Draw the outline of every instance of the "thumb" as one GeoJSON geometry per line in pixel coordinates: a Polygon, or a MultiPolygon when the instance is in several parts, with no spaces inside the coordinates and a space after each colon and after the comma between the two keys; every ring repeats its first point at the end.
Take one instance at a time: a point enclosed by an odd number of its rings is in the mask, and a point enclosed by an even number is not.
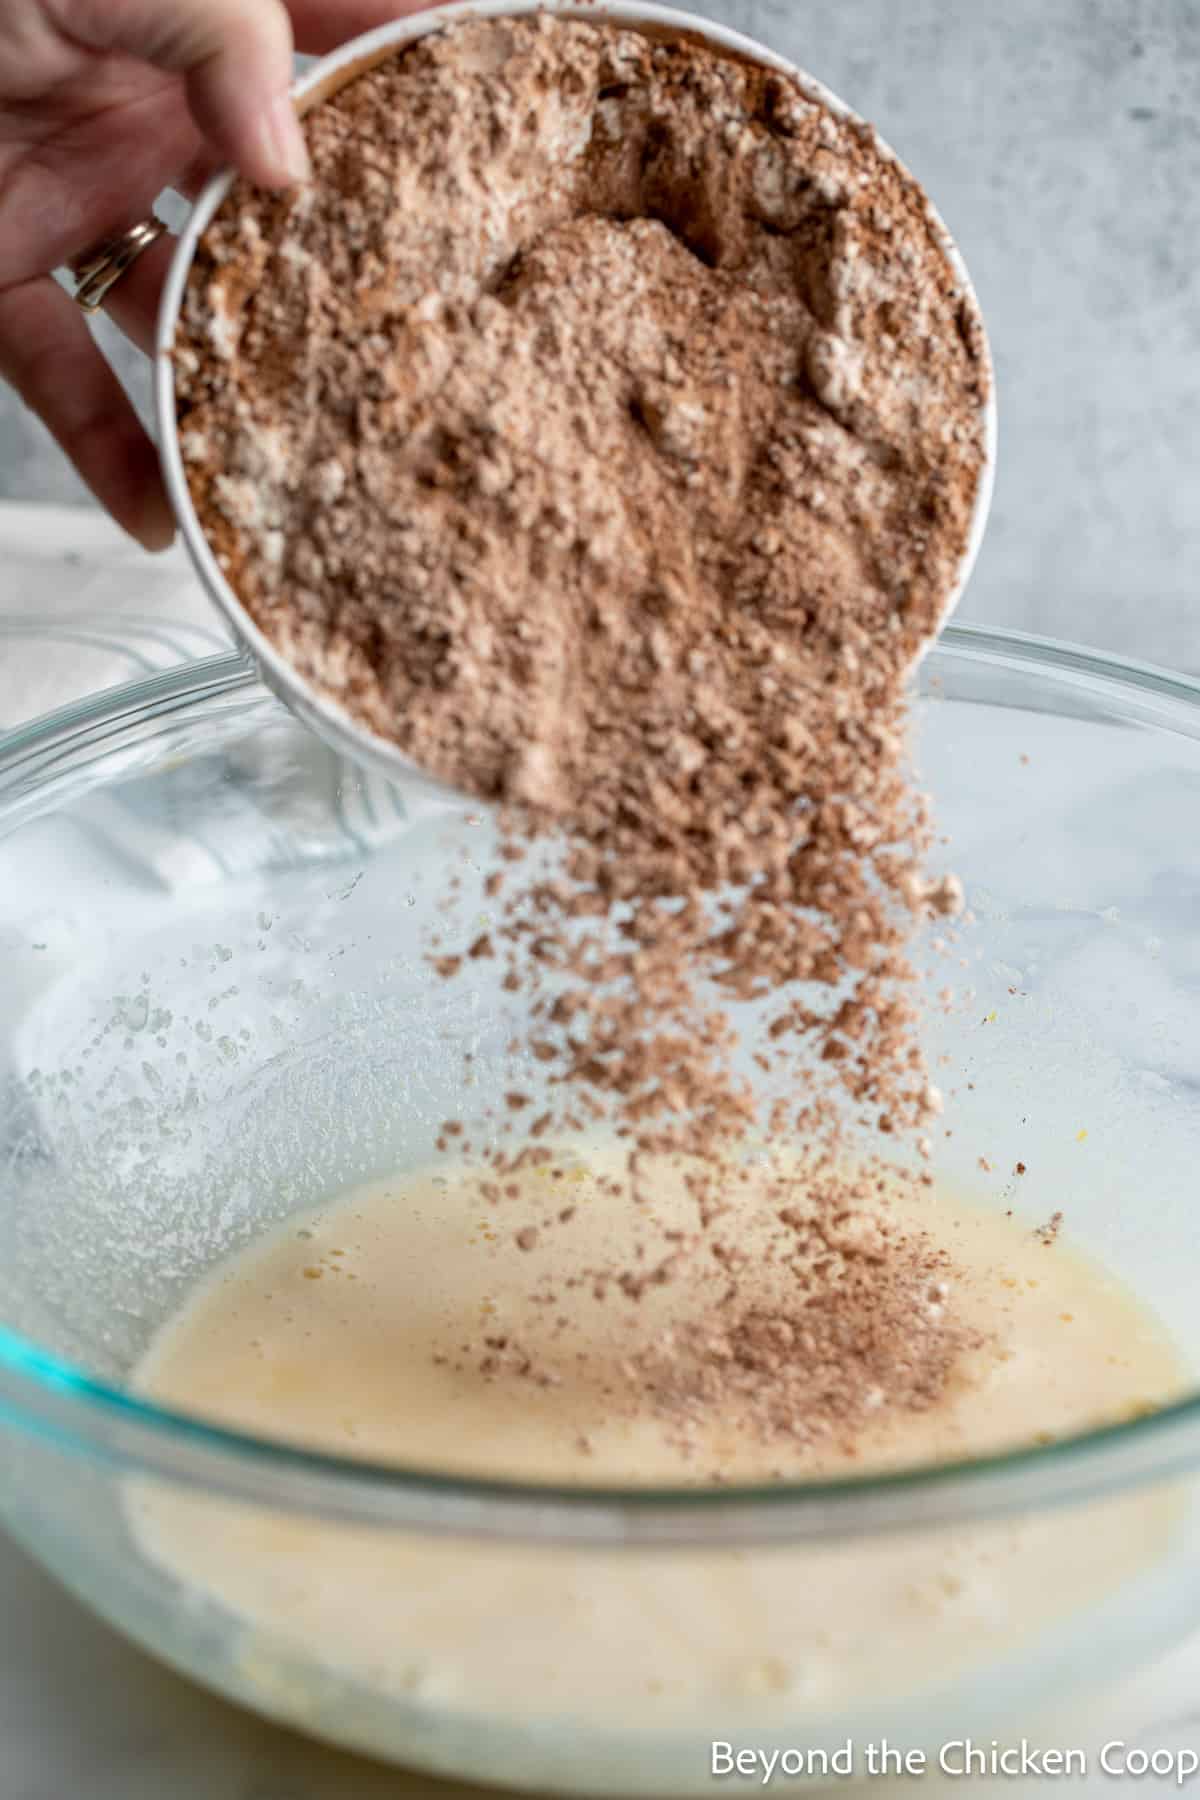
{"type": "Polygon", "coordinates": [[[96,51],[119,51],[184,78],[190,110],[201,132],[222,158],[233,162],[250,180],[268,187],[287,187],[307,180],[309,167],[304,139],[289,95],[293,46],[291,20],[281,0],[50,0],[61,30],[96,51]]]}

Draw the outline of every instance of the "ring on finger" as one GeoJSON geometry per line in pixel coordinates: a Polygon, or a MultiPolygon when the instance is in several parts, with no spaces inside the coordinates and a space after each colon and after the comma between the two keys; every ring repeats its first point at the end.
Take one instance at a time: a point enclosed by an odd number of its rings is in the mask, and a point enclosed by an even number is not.
{"type": "Polygon", "coordinates": [[[156,217],[151,216],[106,239],[78,259],[72,267],[75,278],[74,298],[84,312],[91,314],[100,309],[110,291],[138,258],[166,232],[167,226],[156,217]]]}

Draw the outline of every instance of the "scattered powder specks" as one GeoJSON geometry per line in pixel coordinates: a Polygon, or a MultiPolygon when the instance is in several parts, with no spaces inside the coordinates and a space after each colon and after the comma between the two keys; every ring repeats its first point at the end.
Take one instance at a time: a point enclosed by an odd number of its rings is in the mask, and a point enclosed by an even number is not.
{"type": "MultiPolygon", "coordinates": [[[[908,947],[916,921],[962,912],[962,887],[924,871],[931,821],[904,767],[905,680],[957,584],[983,467],[988,368],[982,328],[918,188],[863,129],[834,116],[790,79],[686,41],[545,17],[456,24],[359,77],[305,120],[316,180],[300,194],[272,198],[236,185],[199,247],[175,350],[182,440],[196,506],[232,584],[260,627],[308,681],[433,772],[500,808],[506,848],[487,888],[496,916],[432,964],[447,980],[499,956],[505,992],[522,994],[549,1101],[514,1087],[493,1123],[489,1203],[499,1204],[505,1174],[552,1158],[549,1142],[603,1124],[627,1139],[635,1197],[642,1158],[690,1156],[697,1231],[645,1247],[638,1265],[590,1277],[626,1302],[714,1257],[730,1275],[723,1307],[632,1371],[646,1401],[678,1421],[694,1405],[737,1404],[765,1429],[794,1434],[932,1402],[960,1347],[937,1252],[880,1231],[877,1174],[848,1177],[839,1147],[850,1124],[894,1142],[941,1110],[915,1037],[908,947]],[[757,1136],[810,1148],[808,1184],[781,1206],[778,1253],[796,1264],[795,1306],[762,1314],[738,1259],[730,1152],[757,1136]],[[524,860],[537,839],[558,843],[560,872],[524,860]]],[[[488,1373],[550,1377],[497,1337],[484,1350],[488,1373]]],[[[462,1154],[462,1125],[447,1120],[439,1143],[462,1154]]],[[[515,1242],[532,1251],[544,1228],[521,1225],[515,1242]]]]}

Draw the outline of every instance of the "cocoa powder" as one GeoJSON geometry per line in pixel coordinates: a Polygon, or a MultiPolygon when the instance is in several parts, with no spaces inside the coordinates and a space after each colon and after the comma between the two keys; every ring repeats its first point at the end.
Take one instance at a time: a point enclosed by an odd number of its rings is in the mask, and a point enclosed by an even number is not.
{"type": "MultiPolygon", "coordinates": [[[[797,82],[685,40],[538,17],[454,25],[358,78],[306,120],[314,184],[282,199],[234,188],[197,252],[176,350],[181,438],[196,507],[231,583],[258,624],[307,680],[440,777],[502,807],[508,859],[491,883],[499,924],[436,957],[442,975],[497,954],[534,1020],[527,1048],[549,1086],[550,1106],[514,1089],[496,1131],[516,1144],[489,1152],[500,1173],[599,1118],[630,1138],[631,1151],[698,1155],[697,1218],[708,1230],[725,1202],[713,1159],[754,1129],[820,1143],[813,1193],[849,1120],[894,1134],[926,1121],[939,1107],[914,1035],[908,945],[917,919],[961,908],[957,884],[924,875],[930,821],[904,767],[905,681],[959,577],[984,462],[988,368],[982,330],[921,193],[865,128],[839,118],[797,82]],[[527,871],[525,844],[551,834],[565,849],[554,873],[527,871]]],[[[753,1370],[779,1333],[744,1313],[723,1366],[753,1370]]],[[[621,1292],[679,1274],[695,1244],[615,1275],[621,1292]]]]}

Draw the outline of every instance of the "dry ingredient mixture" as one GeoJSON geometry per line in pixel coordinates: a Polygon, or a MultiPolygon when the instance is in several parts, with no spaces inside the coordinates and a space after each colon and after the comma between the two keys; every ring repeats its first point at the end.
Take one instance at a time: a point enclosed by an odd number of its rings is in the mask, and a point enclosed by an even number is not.
{"type": "MultiPolygon", "coordinates": [[[[492,921],[433,958],[448,979],[496,958],[522,1008],[521,1077],[491,1119],[447,1120],[443,1147],[480,1160],[480,1198],[502,1212],[522,1165],[554,1162],[558,1143],[603,1125],[627,1141],[635,1199],[648,1216],[632,1261],[588,1276],[624,1303],[714,1260],[726,1278],[717,1305],[644,1355],[646,1404],[730,1407],[783,1435],[935,1404],[971,1334],[953,1303],[953,1270],[917,1233],[890,1229],[881,1145],[921,1132],[941,1107],[916,1041],[909,945],[920,920],[961,910],[959,884],[924,872],[932,826],[904,763],[905,680],[957,584],[984,462],[988,366],[981,326],[920,191],[862,126],[842,120],[795,81],[689,40],[536,17],[455,24],[356,79],[306,121],[316,180],[281,199],[235,187],[205,236],[191,277],[176,352],[181,438],[196,508],[231,584],[264,632],[309,682],[434,773],[501,808],[503,851],[488,884],[492,921]],[[755,1149],[754,1205],[773,1209],[777,1258],[795,1271],[789,1300],[764,1312],[739,1242],[738,1203],[755,1149]],[[655,1233],[648,1169],[656,1155],[686,1157],[696,1229],[655,1233]]],[[[479,1343],[497,1380],[521,1369],[503,1346],[479,1343]]],[[[533,1251],[546,1225],[513,1219],[533,1251]]]]}

